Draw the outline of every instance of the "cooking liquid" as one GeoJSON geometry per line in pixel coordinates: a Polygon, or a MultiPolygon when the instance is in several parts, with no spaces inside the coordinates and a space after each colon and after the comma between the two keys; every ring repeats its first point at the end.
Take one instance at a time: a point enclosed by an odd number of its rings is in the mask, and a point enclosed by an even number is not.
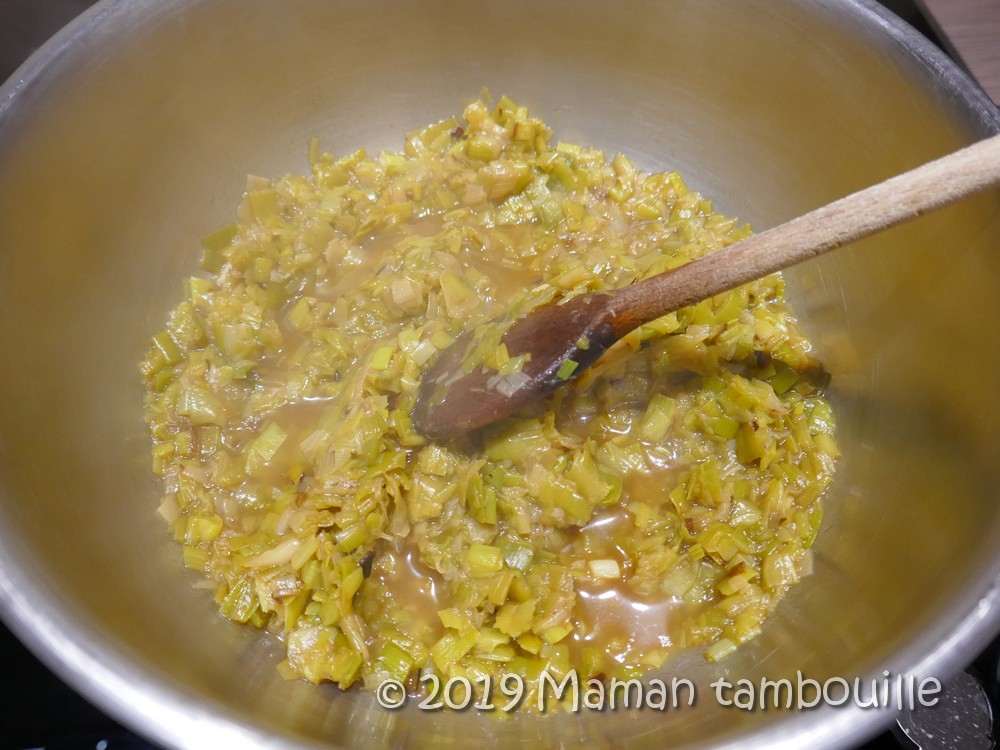
{"type": "Polygon", "coordinates": [[[599,578],[589,575],[576,581],[576,601],[571,648],[576,663],[587,663],[583,658],[585,650],[597,651],[609,665],[635,663],[644,657],[655,658],[655,654],[674,646],[678,639],[677,629],[682,621],[685,607],[678,599],[666,595],[642,596],[628,585],[627,580],[633,572],[633,561],[614,541],[616,537],[634,535],[636,531],[631,513],[621,508],[611,508],[597,515],[576,533],[572,542],[562,551],[561,558],[571,566],[573,560],[615,560],[622,575],[616,579],[599,578]]]}
{"type": "Polygon", "coordinates": [[[443,634],[443,627],[437,613],[447,606],[445,582],[437,572],[420,562],[418,551],[407,543],[385,549],[373,559],[371,573],[364,585],[361,596],[377,603],[378,607],[393,620],[396,626],[409,636],[432,643],[443,634]]]}
{"type": "Polygon", "coordinates": [[[340,614],[319,610],[339,648],[355,652],[334,658],[321,648],[291,665],[315,681],[333,679],[343,687],[377,674],[380,648],[403,634],[422,655],[454,632],[442,625],[438,611],[464,607],[474,622],[498,629],[497,600],[515,607],[537,596],[535,613],[502,619],[517,639],[435,664],[443,675],[463,674],[473,666],[497,674],[514,658],[528,671],[549,660],[597,674],[658,666],[668,649],[716,643],[723,636],[743,642],[781,596],[737,577],[709,555],[694,565],[685,549],[709,539],[712,525],[730,523],[732,486],[741,487],[741,516],[758,546],[746,562],[758,568],[780,517],[782,536],[809,546],[819,515],[797,512],[786,518],[809,483],[829,480],[832,438],[809,440],[811,413],[824,413],[810,388],[763,399],[753,381],[773,358],[801,373],[815,370],[807,344],[782,310],[761,305],[781,295],[771,280],[664,322],[664,334],[624,343],[547,404],[528,411],[525,431],[489,455],[489,431],[436,447],[424,445],[407,432],[416,377],[441,344],[513,310],[526,309],[556,296],[614,289],[737,240],[746,232],[687,189],[675,174],[643,175],[624,159],[570,144],[546,145],[547,130],[517,109],[498,108],[507,129],[485,116],[486,104],[471,104],[468,128],[421,130],[415,158],[317,164],[321,178],[309,191],[293,180],[276,181],[273,196],[259,180],[252,183],[239,217],[243,221],[231,244],[211,255],[224,259],[209,292],[196,294],[142,364],[155,445],[153,467],[165,477],[164,514],[193,566],[226,583],[225,613],[240,621],[266,622],[308,643],[316,628],[317,611],[335,590],[303,603],[296,584],[336,587],[317,572],[338,564],[354,583],[366,576],[352,602],[351,644],[335,629],[340,614]],[[496,556],[487,549],[475,581],[465,554],[472,542],[505,547],[510,539],[526,553],[517,558],[526,578],[512,594],[502,590],[511,561],[489,574],[496,556]],[[746,451],[775,449],[781,478],[741,464],[730,444],[742,435],[746,451]],[[601,474],[622,479],[621,495],[612,505],[591,507],[601,474]],[[738,629],[717,585],[724,580],[742,596],[738,629]],[[591,466],[584,485],[566,479],[567,466],[591,466]],[[743,426],[768,421],[764,437],[745,436],[743,426]],[[504,158],[483,163],[483,148],[505,148],[504,158]],[[685,497],[669,497],[684,477],[685,497]]]}

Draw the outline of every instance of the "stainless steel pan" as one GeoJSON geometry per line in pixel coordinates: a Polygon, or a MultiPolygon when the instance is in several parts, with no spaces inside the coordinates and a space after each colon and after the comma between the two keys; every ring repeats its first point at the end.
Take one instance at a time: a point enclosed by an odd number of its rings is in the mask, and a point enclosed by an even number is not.
{"type": "Polygon", "coordinates": [[[221,619],[207,592],[196,590],[154,510],[158,488],[149,474],[136,363],[197,261],[199,237],[231,218],[247,172],[267,175],[304,170],[307,138],[317,134],[329,150],[398,148],[406,130],[456,112],[484,86],[531,106],[555,126],[558,136],[625,152],[646,169],[677,168],[722,209],[764,228],[1000,129],[998,112],[956,67],[868,0],[753,0],[418,2],[310,0],[105,0],[40,50],[0,91],[0,609],[13,630],[62,676],[112,714],[165,745],[179,747],[664,747],[838,747],[858,741],[892,719],[890,712],[829,707],[799,712],[747,712],[719,706],[709,685],[715,678],[875,677],[889,672],[944,678],[964,665],[994,633],[1000,620],[1000,405],[995,386],[1000,366],[1000,195],[986,195],[787,273],[790,293],[831,372],[845,455],[816,548],[816,571],[779,608],[760,638],[717,666],[686,656],[660,673],[692,680],[700,690],[694,708],[490,720],[470,713],[385,712],[369,694],[283,682],[274,671],[281,650],[260,635],[221,619]]]}

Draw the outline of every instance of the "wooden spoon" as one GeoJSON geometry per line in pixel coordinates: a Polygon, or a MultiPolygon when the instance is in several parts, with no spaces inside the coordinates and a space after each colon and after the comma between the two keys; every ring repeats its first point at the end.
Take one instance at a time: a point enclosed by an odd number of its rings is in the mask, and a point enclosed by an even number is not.
{"type": "Polygon", "coordinates": [[[637,327],[669,313],[914,218],[1000,183],[1000,135],[995,136],[841,199],[809,213],[672,270],[613,292],[584,294],[545,305],[516,321],[502,339],[511,357],[531,353],[519,377],[498,390],[496,374],[481,366],[464,375],[461,367],[472,332],[467,332],[436,357],[423,377],[412,417],[415,428],[429,438],[446,438],[482,427],[557,389],[570,380],[558,376],[567,360],[577,362],[573,377],[595,361],[609,346],[637,327]]]}

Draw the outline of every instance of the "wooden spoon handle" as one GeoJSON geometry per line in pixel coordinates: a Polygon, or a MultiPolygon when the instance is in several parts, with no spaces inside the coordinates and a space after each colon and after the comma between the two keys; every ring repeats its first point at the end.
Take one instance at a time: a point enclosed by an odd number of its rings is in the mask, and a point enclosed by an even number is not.
{"type": "Polygon", "coordinates": [[[814,211],[670,271],[623,289],[613,301],[613,326],[620,336],[637,326],[671,312],[901,223],[919,215],[945,206],[1000,182],[1000,134],[838,200],[814,211]]]}

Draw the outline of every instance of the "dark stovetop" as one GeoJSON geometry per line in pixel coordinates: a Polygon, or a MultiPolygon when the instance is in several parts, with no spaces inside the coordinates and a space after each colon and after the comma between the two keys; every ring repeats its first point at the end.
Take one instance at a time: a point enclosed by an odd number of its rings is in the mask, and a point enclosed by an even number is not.
{"type": "MultiPolygon", "coordinates": [[[[158,750],[154,746],[106,716],[67,686],[43,665],[0,623],[0,662],[7,676],[16,678],[16,692],[0,701],[0,750],[158,750]]],[[[923,750],[985,750],[994,747],[998,735],[986,697],[994,707],[1000,698],[998,667],[1000,663],[1000,642],[998,638],[960,678],[966,679],[965,687],[966,701],[958,710],[950,712],[943,726],[939,717],[930,721],[924,732],[937,738],[913,743],[896,733],[887,731],[857,750],[893,750],[919,747],[923,750]]],[[[0,80],[4,80],[46,39],[92,4],[95,0],[0,0],[0,80]]],[[[884,4],[938,44],[942,46],[912,0],[881,0],[884,4]]]]}

